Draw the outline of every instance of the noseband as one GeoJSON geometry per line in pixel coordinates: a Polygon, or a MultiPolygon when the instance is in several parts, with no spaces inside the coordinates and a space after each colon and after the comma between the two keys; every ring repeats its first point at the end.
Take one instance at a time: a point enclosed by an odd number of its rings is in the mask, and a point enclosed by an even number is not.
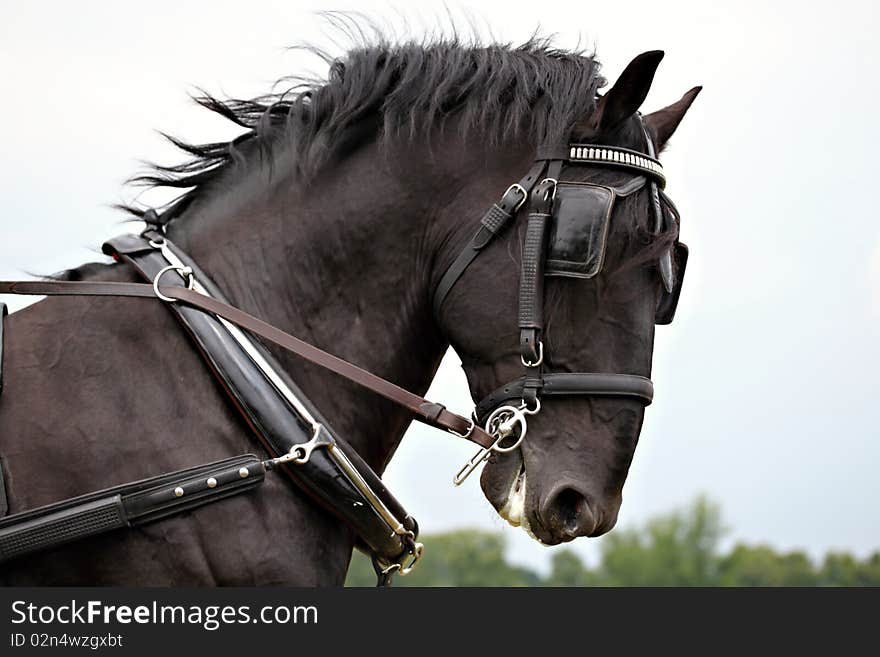
{"type": "MultiPolygon", "coordinates": [[[[486,213],[477,232],[442,276],[434,297],[434,310],[438,318],[444,300],[470,264],[514,221],[520,208],[529,203],[519,285],[519,349],[523,375],[492,392],[476,404],[472,417],[471,431],[479,423],[496,441],[490,446],[481,448],[454,477],[454,484],[459,485],[494,452],[508,452],[518,447],[527,433],[527,416],[540,413],[542,396],[582,396],[631,398],[649,406],[653,398],[653,385],[650,379],[634,374],[582,372],[551,373],[545,371],[544,318],[543,308],[545,275],[591,278],[600,271],[604,253],[604,244],[615,199],[628,196],[648,186],[654,218],[653,232],[658,235],[667,224],[667,209],[672,221],[679,221],[675,207],[661,191],[666,181],[662,165],[656,158],[655,147],[641,116],[637,115],[647,146],[647,154],[609,145],[573,144],[561,149],[541,149],[534,165],[522,180],[510,186],[502,199],[486,213]],[[547,271],[548,234],[562,222],[561,209],[563,195],[569,202],[568,216],[596,217],[598,254],[587,254],[584,261],[550,259],[553,271],[547,271]],[[562,167],[568,165],[617,168],[634,176],[628,183],[617,187],[559,181],[562,167]]],[[[674,246],[679,264],[677,277],[673,268],[672,249],[665,251],[659,259],[658,266],[664,290],[655,318],[656,323],[668,325],[672,320],[680,291],[687,248],[677,242],[674,246]]],[[[561,249],[563,258],[570,250],[563,236],[561,249]]]]}

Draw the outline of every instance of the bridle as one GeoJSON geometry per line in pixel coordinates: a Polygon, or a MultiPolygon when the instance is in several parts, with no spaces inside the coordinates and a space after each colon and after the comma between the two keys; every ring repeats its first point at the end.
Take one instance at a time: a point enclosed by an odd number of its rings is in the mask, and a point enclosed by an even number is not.
{"type": "MultiPolygon", "coordinates": [[[[162,301],[175,315],[271,458],[263,459],[249,454],[166,474],[0,518],[0,562],[76,539],[165,517],[259,486],[268,471],[280,469],[321,505],[355,531],[360,546],[372,556],[380,584],[388,584],[393,573],[408,574],[422,554],[417,523],[387,489],[381,479],[330,426],[254,335],[335,373],[409,410],[417,420],[474,442],[481,448],[453,478],[457,486],[493,453],[509,452],[520,446],[528,431],[527,417],[541,412],[542,398],[563,395],[609,396],[635,399],[647,405],[653,400],[653,383],[646,377],[622,373],[545,372],[543,299],[545,275],[589,278],[600,271],[614,200],[649,186],[656,234],[680,217],[661,190],[666,181],[648,132],[639,116],[649,153],[602,145],[568,144],[561,148],[539,148],[534,165],[483,216],[478,230],[441,278],[432,300],[437,317],[446,297],[473,260],[496,240],[528,203],[528,213],[519,288],[519,352],[524,374],[483,398],[468,419],[284,332],[225,302],[222,292],[188,255],[167,239],[159,215],[146,213],[147,230],[140,235],[124,235],[104,243],[104,253],[130,265],[147,283],[88,281],[0,281],[0,294],[136,297],[162,301]],[[617,187],[560,181],[560,175],[564,164],[616,168],[633,175],[630,181],[617,187]],[[574,259],[569,252],[573,242],[563,228],[582,230],[584,217],[599,249],[592,248],[574,259]]],[[[679,295],[688,249],[678,242],[658,260],[664,290],[654,318],[657,324],[671,323],[679,295]]],[[[0,303],[0,382],[2,378],[2,319],[5,309],[0,303]]]]}
{"type": "MultiPolygon", "coordinates": [[[[479,424],[496,439],[491,446],[481,448],[454,477],[454,484],[459,485],[494,452],[502,453],[516,450],[527,435],[527,417],[540,413],[542,396],[574,395],[631,398],[649,406],[653,398],[653,385],[650,379],[634,374],[580,372],[553,373],[545,371],[544,319],[543,310],[548,235],[560,191],[566,183],[559,181],[563,164],[616,168],[633,175],[629,183],[616,187],[583,183],[570,183],[590,188],[592,194],[599,194],[606,221],[610,219],[614,199],[628,196],[648,186],[654,219],[653,232],[657,235],[667,226],[667,210],[673,221],[678,222],[677,209],[661,191],[666,181],[662,165],[657,159],[653,141],[641,115],[636,114],[647,145],[647,154],[610,145],[570,144],[561,149],[540,149],[538,160],[523,179],[509,187],[502,198],[482,218],[479,229],[442,276],[434,297],[434,313],[439,317],[445,299],[471,263],[514,221],[520,209],[529,203],[519,284],[519,353],[524,375],[501,386],[477,403],[472,416],[471,431],[479,424]]],[[[655,318],[656,323],[667,324],[672,321],[680,292],[687,254],[686,246],[677,241],[674,247],[678,261],[678,272],[674,271],[672,248],[660,256],[658,266],[664,290],[655,318]]],[[[589,278],[601,270],[601,256],[591,272],[562,271],[557,275],[589,278]]]]}

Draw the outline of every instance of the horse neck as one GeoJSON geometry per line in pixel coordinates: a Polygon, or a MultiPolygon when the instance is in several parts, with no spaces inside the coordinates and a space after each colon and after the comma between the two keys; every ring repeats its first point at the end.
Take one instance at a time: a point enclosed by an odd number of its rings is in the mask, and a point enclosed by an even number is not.
{"type": "MultiPolygon", "coordinates": [[[[431,311],[432,214],[427,201],[437,198],[430,189],[442,183],[401,179],[398,155],[372,146],[361,148],[305,184],[278,165],[271,173],[254,169],[236,183],[220,188],[169,226],[169,237],[187,251],[220,287],[232,303],[309,342],[420,395],[427,390],[447,346],[435,325],[431,311]]],[[[412,417],[401,409],[336,376],[285,353],[275,352],[280,363],[342,436],[377,470],[385,467],[412,417]]]]}

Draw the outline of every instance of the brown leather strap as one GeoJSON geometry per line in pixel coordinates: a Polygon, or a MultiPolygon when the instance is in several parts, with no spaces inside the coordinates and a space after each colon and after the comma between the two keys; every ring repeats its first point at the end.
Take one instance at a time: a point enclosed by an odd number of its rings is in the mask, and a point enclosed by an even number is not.
{"type": "MultiPolygon", "coordinates": [[[[178,286],[160,286],[159,291],[166,296],[221,317],[313,363],[338,374],[413,412],[420,421],[462,436],[483,447],[489,447],[495,442],[491,436],[466,418],[451,412],[442,405],[431,402],[363,369],[297,338],[239,309],[194,291],[178,286]]],[[[0,293],[32,295],[111,296],[149,298],[157,299],[152,285],[135,283],[76,281],[0,281],[0,293]]]]}

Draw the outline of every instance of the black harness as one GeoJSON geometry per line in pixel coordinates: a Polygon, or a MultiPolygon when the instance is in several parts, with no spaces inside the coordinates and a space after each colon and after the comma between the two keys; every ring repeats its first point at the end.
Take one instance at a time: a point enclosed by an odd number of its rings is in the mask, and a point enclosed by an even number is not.
{"type": "MultiPolygon", "coordinates": [[[[149,228],[139,236],[127,235],[106,242],[103,252],[131,265],[153,287],[128,283],[72,282],[0,282],[0,292],[23,294],[92,294],[159,298],[166,302],[271,457],[242,456],[112,488],[0,519],[0,562],[121,527],[131,527],[254,488],[263,482],[266,471],[280,469],[322,506],[328,509],[356,533],[359,547],[371,555],[381,585],[388,584],[393,573],[408,574],[422,554],[417,523],[386,488],[381,479],[341,437],[275,361],[268,350],[242,330],[240,326],[411,409],[423,421],[480,444],[481,449],[454,477],[458,485],[492,453],[514,450],[526,436],[528,415],[539,413],[543,396],[574,395],[629,397],[650,405],[654,387],[649,379],[637,375],[613,373],[556,373],[544,371],[543,302],[544,276],[593,277],[601,271],[615,200],[650,186],[656,233],[680,220],[674,206],[661,191],[666,181],[645,126],[648,154],[608,146],[576,144],[560,149],[541,149],[534,165],[484,216],[476,233],[443,275],[433,298],[438,316],[445,298],[473,260],[501,234],[528,202],[528,215],[519,290],[520,353],[524,374],[478,402],[470,421],[292,337],[225,303],[222,293],[189,257],[167,239],[154,212],[144,216],[149,228]],[[620,187],[559,181],[564,163],[619,168],[633,174],[633,179],[620,187]]],[[[659,258],[658,268],[665,288],[654,318],[659,325],[673,321],[687,257],[687,247],[678,242],[659,258]]],[[[0,304],[0,387],[2,383],[3,321],[6,307],[0,304]]]]}

